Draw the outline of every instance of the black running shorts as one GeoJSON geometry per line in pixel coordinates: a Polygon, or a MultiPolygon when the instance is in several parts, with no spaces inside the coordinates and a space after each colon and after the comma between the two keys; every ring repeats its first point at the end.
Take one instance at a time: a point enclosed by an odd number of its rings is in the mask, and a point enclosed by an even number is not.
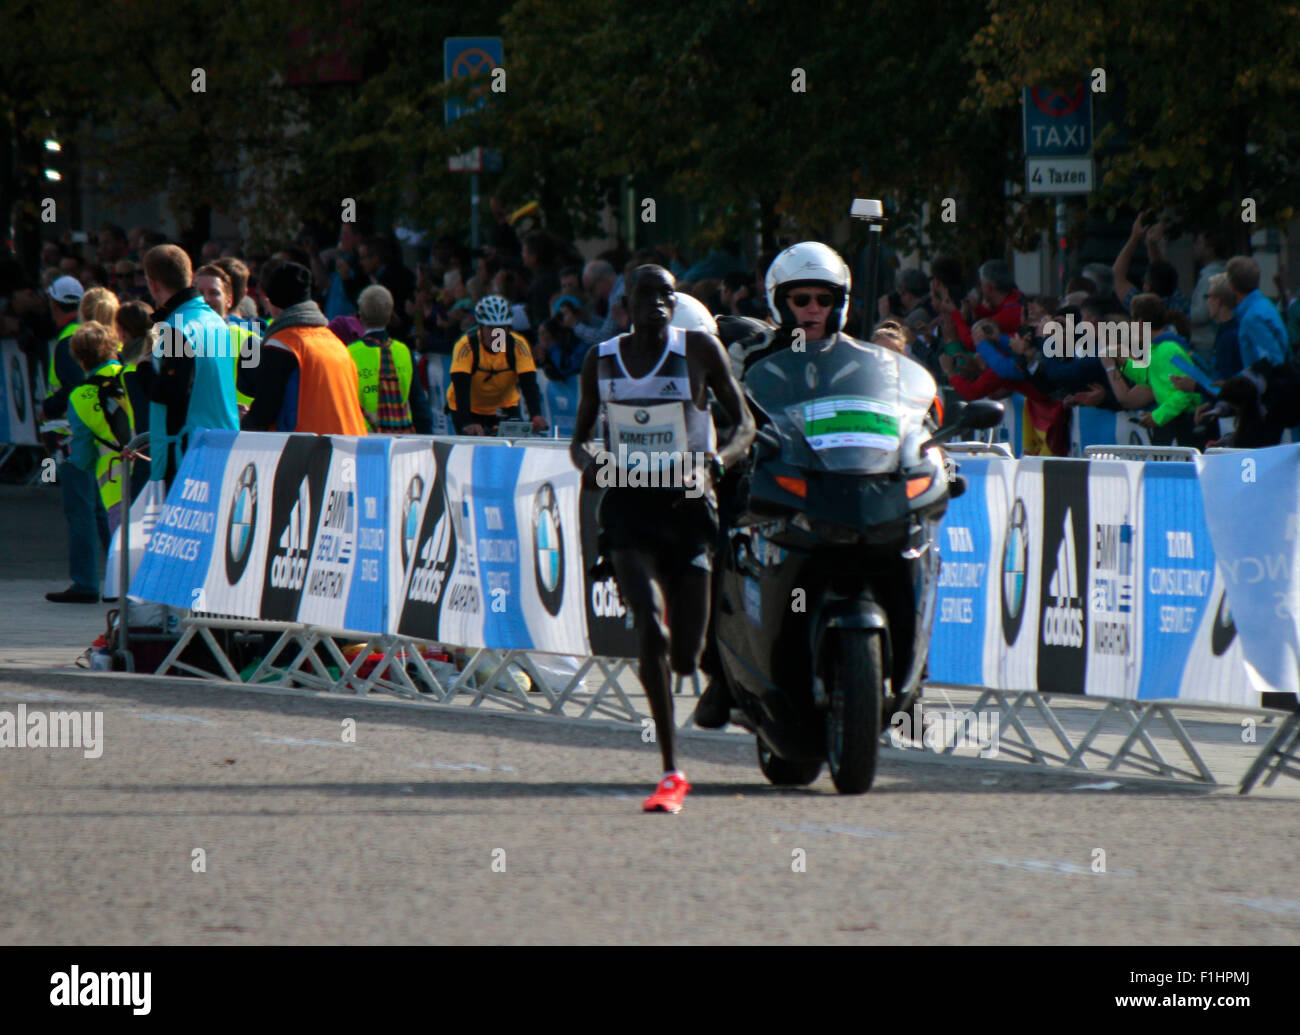
{"type": "Polygon", "coordinates": [[[646,488],[611,487],[605,491],[599,506],[600,548],[607,555],[615,550],[628,549],[646,550],[683,571],[692,565],[709,571],[719,526],[716,508],[707,496],[691,498],[679,490],[646,488]]]}

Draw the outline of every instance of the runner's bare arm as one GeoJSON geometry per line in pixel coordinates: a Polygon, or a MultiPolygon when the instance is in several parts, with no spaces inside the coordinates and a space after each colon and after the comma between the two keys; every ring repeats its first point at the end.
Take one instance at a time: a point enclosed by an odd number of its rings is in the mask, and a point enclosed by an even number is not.
{"type": "Polygon", "coordinates": [[[747,453],[755,438],[756,424],[732,371],[730,360],[722,343],[716,336],[692,330],[688,335],[692,348],[706,374],[706,384],[732,419],[734,429],[726,445],[721,448],[718,455],[727,470],[731,469],[747,453]]]}
{"type": "Polygon", "coordinates": [[[579,470],[584,470],[590,462],[591,457],[585,446],[595,426],[599,408],[598,389],[596,373],[598,358],[598,350],[593,347],[588,349],[580,375],[580,391],[574,432],[569,449],[571,460],[579,470]]]}

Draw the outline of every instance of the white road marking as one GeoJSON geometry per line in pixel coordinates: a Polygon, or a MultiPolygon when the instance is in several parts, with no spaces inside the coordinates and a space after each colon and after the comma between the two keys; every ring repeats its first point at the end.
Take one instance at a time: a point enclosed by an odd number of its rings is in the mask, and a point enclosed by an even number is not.
{"type": "Polygon", "coordinates": [[[1248,906],[1252,908],[1279,914],[1300,914],[1300,901],[1277,898],[1248,898],[1240,896],[1226,896],[1227,900],[1234,903],[1248,906]]]}
{"type": "Polygon", "coordinates": [[[996,865],[1038,873],[1058,873],[1076,875],[1119,876],[1136,876],[1136,871],[1121,869],[1108,869],[1103,872],[1095,873],[1090,866],[1067,861],[1013,860],[991,858],[986,861],[996,865]]]}

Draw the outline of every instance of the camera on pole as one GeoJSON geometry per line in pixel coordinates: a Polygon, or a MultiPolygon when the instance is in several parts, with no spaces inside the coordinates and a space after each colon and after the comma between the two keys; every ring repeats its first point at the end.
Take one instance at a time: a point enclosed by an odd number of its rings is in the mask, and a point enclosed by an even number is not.
{"type": "Polygon", "coordinates": [[[875,301],[881,292],[877,282],[880,263],[881,231],[885,221],[882,201],[876,199],[854,199],[850,214],[851,218],[867,222],[870,233],[868,248],[867,270],[864,287],[865,293],[865,309],[864,325],[869,333],[872,322],[871,315],[875,301]]]}

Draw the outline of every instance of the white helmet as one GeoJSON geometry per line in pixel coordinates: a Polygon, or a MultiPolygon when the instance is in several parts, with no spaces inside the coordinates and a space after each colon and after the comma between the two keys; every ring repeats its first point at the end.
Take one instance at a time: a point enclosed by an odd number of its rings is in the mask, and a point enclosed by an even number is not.
{"type": "Polygon", "coordinates": [[[793,328],[796,321],[784,298],[788,290],[798,286],[824,285],[833,289],[837,296],[827,320],[827,335],[843,329],[848,312],[851,276],[848,266],[835,250],[818,242],[801,242],[782,251],[771,264],[764,280],[768,304],[774,320],[783,328],[793,328]]]}
{"type": "Polygon", "coordinates": [[[704,304],[691,295],[679,291],[674,294],[675,302],[674,314],[668,325],[690,331],[700,331],[716,336],[719,331],[715,318],[704,304]]]}
{"type": "Polygon", "coordinates": [[[512,313],[510,304],[507,299],[499,295],[486,295],[476,304],[474,312],[478,324],[484,326],[509,326],[512,322],[512,313]]]}

